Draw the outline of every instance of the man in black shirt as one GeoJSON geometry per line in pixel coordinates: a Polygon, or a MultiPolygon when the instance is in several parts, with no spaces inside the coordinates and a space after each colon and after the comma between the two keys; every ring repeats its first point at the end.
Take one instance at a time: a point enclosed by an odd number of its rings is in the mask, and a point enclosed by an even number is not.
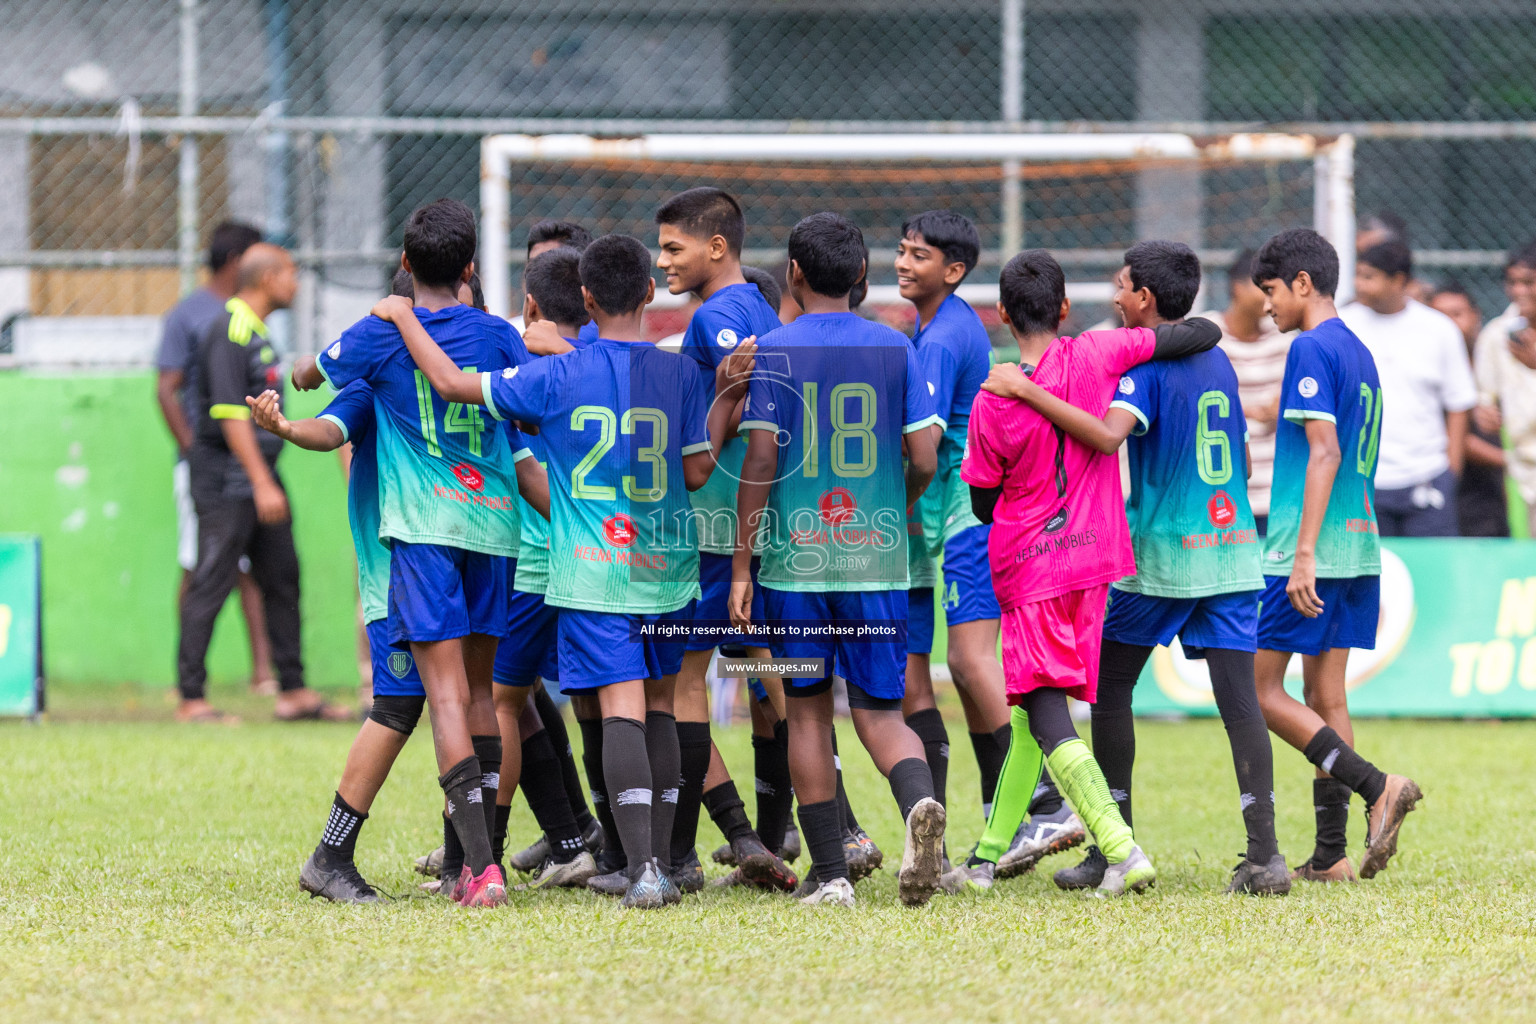
{"type": "Polygon", "coordinates": [[[181,699],[176,718],[183,721],[227,721],[232,718],[206,701],[206,655],[216,617],[234,587],[241,557],[246,556],[265,603],[268,632],[280,686],[276,710],[279,719],[333,717],[335,711],[305,685],[300,651],[299,572],[287,498],[274,469],[283,440],[254,426],[245,399],[272,387],[281,390],[281,373],[264,318],[291,304],[297,289],[297,270],[288,252],[274,245],[262,243],[251,246],[241,259],[236,292],[198,341],[189,410],[194,439],[188,453],[192,496],[199,518],[198,558],[182,598],[177,678],[181,699]]]}

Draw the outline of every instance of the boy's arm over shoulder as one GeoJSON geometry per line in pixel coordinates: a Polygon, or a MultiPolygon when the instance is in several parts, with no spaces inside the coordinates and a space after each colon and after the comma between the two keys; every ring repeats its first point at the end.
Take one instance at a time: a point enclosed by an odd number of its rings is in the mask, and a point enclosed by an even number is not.
{"type": "Polygon", "coordinates": [[[369,379],[393,351],[398,349],[398,340],[387,337],[396,333],[383,321],[371,314],[350,327],[314,358],[316,367],[327,383],[339,391],[355,381],[369,379]]]}
{"type": "Polygon", "coordinates": [[[527,424],[539,425],[550,412],[552,403],[568,363],[568,358],[535,360],[524,366],[510,366],[497,371],[479,373],[480,396],[477,400],[498,420],[514,420],[527,424]]]}

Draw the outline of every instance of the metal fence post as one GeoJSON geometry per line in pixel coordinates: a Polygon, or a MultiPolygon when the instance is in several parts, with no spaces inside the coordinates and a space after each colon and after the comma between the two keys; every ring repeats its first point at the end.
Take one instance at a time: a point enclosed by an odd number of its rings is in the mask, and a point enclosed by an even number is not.
{"type": "MultiPolygon", "coordinates": [[[[185,295],[195,288],[199,245],[199,157],[197,135],[190,130],[180,134],[179,146],[177,222],[178,226],[177,257],[180,293],[185,295]]],[[[198,0],[180,0],[180,73],[178,111],[182,117],[194,117],[198,112],[198,0]]]]}
{"type": "MultiPolygon", "coordinates": [[[[1015,124],[1023,119],[1024,93],[1024,0],[1002,0],[1001,19],[1001,75],[1001,113],[1003,122],[1015,124]]],[[[1002,162],[1001,217],[1002,228],[1001,249],[1004,262],[1022,249],[1024,232],[1023,199],[1020,162],[1015,159],[1002,162]]]]}

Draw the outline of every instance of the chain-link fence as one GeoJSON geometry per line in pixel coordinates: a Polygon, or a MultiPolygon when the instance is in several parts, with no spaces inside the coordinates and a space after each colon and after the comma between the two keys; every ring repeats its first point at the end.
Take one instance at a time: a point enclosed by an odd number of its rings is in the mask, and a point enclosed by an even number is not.
{"type": "MultiPolygon", "coordinates": [[[[294,319],[295,344],[308,349],[363,311],[388,277],[404,217],[418,202],[448,194],[477,205],[480,139],[493,132],[1089,131],[1170,129],[1200,135],[1271,128],[1356,136],[1358,212],[1394,211],[1406,219],[1423,278],[1463,280],[1490,314],[1502,306],[1502,253],[1536,235],[1536,4],[1528,0],[1303,0],[1282,9],[1256,0],[743,0],[502,0],[6,0],[0,15],[0,318],[159,315],[194,278],[206,233],[222,219],[248,220],[296,250],[308,275],[294,319]]],[[[752,195],[750,248],[771,256],[808,198],[855,215],[876,247],[892,243],[903,213],[950,204],[976,217],[992,262],[1021,241],[1074,253],[1080,274],[1102,276],[1115,251],[1145,235],[1184,237],[1215,259],[1285,225],[1311,223],[1310,172],[1304,165],[954,167],[935,162],[897,176],[840,166],[803,167],[795,181],[763,181],[765,168],[533,167],[512,194],[513,227],[550,215],[650,237],[654,203],[671,188],[711,176],[752,195]]]]}

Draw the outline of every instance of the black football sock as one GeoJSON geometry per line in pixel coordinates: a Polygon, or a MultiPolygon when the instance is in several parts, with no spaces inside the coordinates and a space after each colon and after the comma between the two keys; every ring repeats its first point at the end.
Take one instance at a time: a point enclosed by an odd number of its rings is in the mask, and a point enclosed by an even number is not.
{"type": "Polygon", "coordinates": [[[681,770],[677,725],[674,714],[650,710],[646,716],[646,742],[654,793],[651,812],[652,855],[665,875],[672,870],[671,842],[678,803],[681,770]]]}
{"type": "Polygon", "coordinates": [[[584,743],[582,759],[592,799],[593,810],[605,831],[605,850],[612,852],[623,852],[608,794],[603,765],[603,723],[601,719],[578,719],[584,743]]]}
{"type": "Polygon", "coordinates": [[[490,835],[487,816],[482,805],[481,764],[479,757],[472,755],[454,765],[438,781],[446,796],[447,813],[464,851],[464,861],[473,876],[480,876],[492,862],[490,835]]]}
{"type": "Polygon", "coordinates": [[[676,726],[680,763],[680,780],[678,798],[670,839],[671,863],[676,866],[686,863],[689,855],[695,852],[700,809],[711,752],[710,728],[708,722],[678,722],[676,726]]]}
{"type": "Polygon", "coordinates": [[[754,834],[745,812],[744,804],[733,781],[728,779],[703,794],[703,804],[707,808],[712,820],[730,843],[754,834]]]}
{"type": "Polygon", "coordinates": [[[837,802],[833,800],[815,804],[801,803],[798,809],[802,835],[810,854],[816,879],[819,883],[848,877],[848,869],[839,824],[837,802]]]}
{"type": "Polygon", "coordinates": [[[1328,726],[1323,726],[1306,745],[1304,753],[1309,762],[1346,785],[1354,792],[1362,796],[1369,808],[1384,792],[1386,778],[1384,773],[1360,756],[1328,726]]]}
{"type": "Polygon", "coordinates": [[[1317,833],[1315,849],[1311,859],[1312,866],[1325,870],[1347,855],[1347,827],[1350,803],[1353,792],[1348,785],[1335,778],[1316,778],[1314,782],[1314,805],[1317,833]]]}
{"type": "Polygon", "coordinates": [[[1028,813],[1031,817],[1039,815],[1047,816],[1056,814],[1062,808],[1064,801],[1046,767],[1042,767],[1040,778],[1028,808],[1028,813]]]}
{"type": "Polygon", "coordinates": [[[1227,732],[1240,793],[1240,803],[1248,844],[1247,859],[1256,863],[1266,863],[1279,853],[1275,830],[1275,811],[1271,739],[1256,694],[1253,669],[1253,655],[1248,652],[1212,648],[1207,651],[1213,694],[1227,732]]]}
{"type": "Polygon", "coordinates": [[[534,706],[549,735],[550,742],[559,760],[563,783],[572,812],[579,829],[586,830],[593,819],[576,765],[565,720],[545,685],[540,685],[533,694],[534,706]]]}
{"type": "Polygon", "coordinates": [[[446,812],[442,814],[443,837],[443,848],[444,852],[439,877],[451,886],[456,882],[461,872],[465,859],[463,847],[459,840],[458,834],[446,812]]]}
{"type": "Polygon", "coordinates": [[[934,782],[929,765],[921,759],[914,757],[897,762],[891,769],[888,779],[892,793],[898,804],[903,822],[916,804],[926,798],[936,798],[934,782]]]}
{"type": "Polygon", "coordinates": [[[791,820],[793,793],[788,761],[788,723],[783,719],[775,724],[773,737],[753,737],[754,759],[754,787],[756,792],[757,832],[767,846],[776,853],[780,852],[791,820]]]}
{"type": "Polygon", "coordinates": [[[1001,727],[997,733],[983,732],[970,732],[969,736],[977,762],[980,778],[980,790],[983,818],[990,817],[996,786],[1009,747],[1011,730],[1007,727],[1001,727]]]}
{"type": "Polygon", "coordinates": [[[334,797],[327,824],[323,832],[320,845],[333,862],[352,862],[358,835],[368,815],[353,808],[337,792],[334,797]]]}
{"type": "Polygon", "coordinates": [[[500,769],[502,758],[502,741],[499,735],[472,736],[472,744],[479,762],[481,773],[482,806],[486,820],[486,830],[488,838],[494,834],[496,798],[499,789],[500,769]]]}
{"type": "Polygon", "coordinates": [[[653,783],[646,742],[646,725],[638,720],[620,717],[604,717],[603,722],[603,775],[609,796],[618,839],[624,851],[630,876],[635,878],[650,861],[652,855],[651,816],[653,797],[653,783]]]}
{"type": "Polygon", "coordinates": [[[838,752],[836,731],[835,726],[832,730],[832,744],[836,777],[836,802],[838,806],[840,823],[844,833],[853,833],[862,830],[849,802],[844,785],[840,756],[838,752]]]}
{"type": "Polygon", "coordinates": [[[1133,827],[1131,793],[1136,750],[1135,727],[1132,705],[1135,684],[1153,649],[1149,646],[1132,645],[1106,639],[1102,643],[1097,699],[1092,708],[1091,730],[1094,758],[1099,764],[1110,793],[1127,825],[1133,827]]]}
{"type": "Polygon", "coordinates": [[[580,830],[571,811],[558,758],[547,729],[542,729],[523,742],[522,778],[521,787],[537,822],[549,842],[552,858],[558,863],[566,863],[578,856],[584,848],[580,830]]]}
{"type": "Polygon", "coordinates": [[[949,738],[941,715],[937,708],[929,708],[914,713],[905,719],[907,725],[923,743],[926,761],[929,768],[934,797],[942,804],[946,803],[947,772],[949,759],[949,738]]]}
{"type": "Polygon", "coordinates": [[[498,866],[502,866],[505,874],[505,851],[508,833],[510,813],[511,809],[510,805],[503,805],[497,804],[495,810],[494,828],[492,834],[492,844],[493,860],[498,866]]]}

